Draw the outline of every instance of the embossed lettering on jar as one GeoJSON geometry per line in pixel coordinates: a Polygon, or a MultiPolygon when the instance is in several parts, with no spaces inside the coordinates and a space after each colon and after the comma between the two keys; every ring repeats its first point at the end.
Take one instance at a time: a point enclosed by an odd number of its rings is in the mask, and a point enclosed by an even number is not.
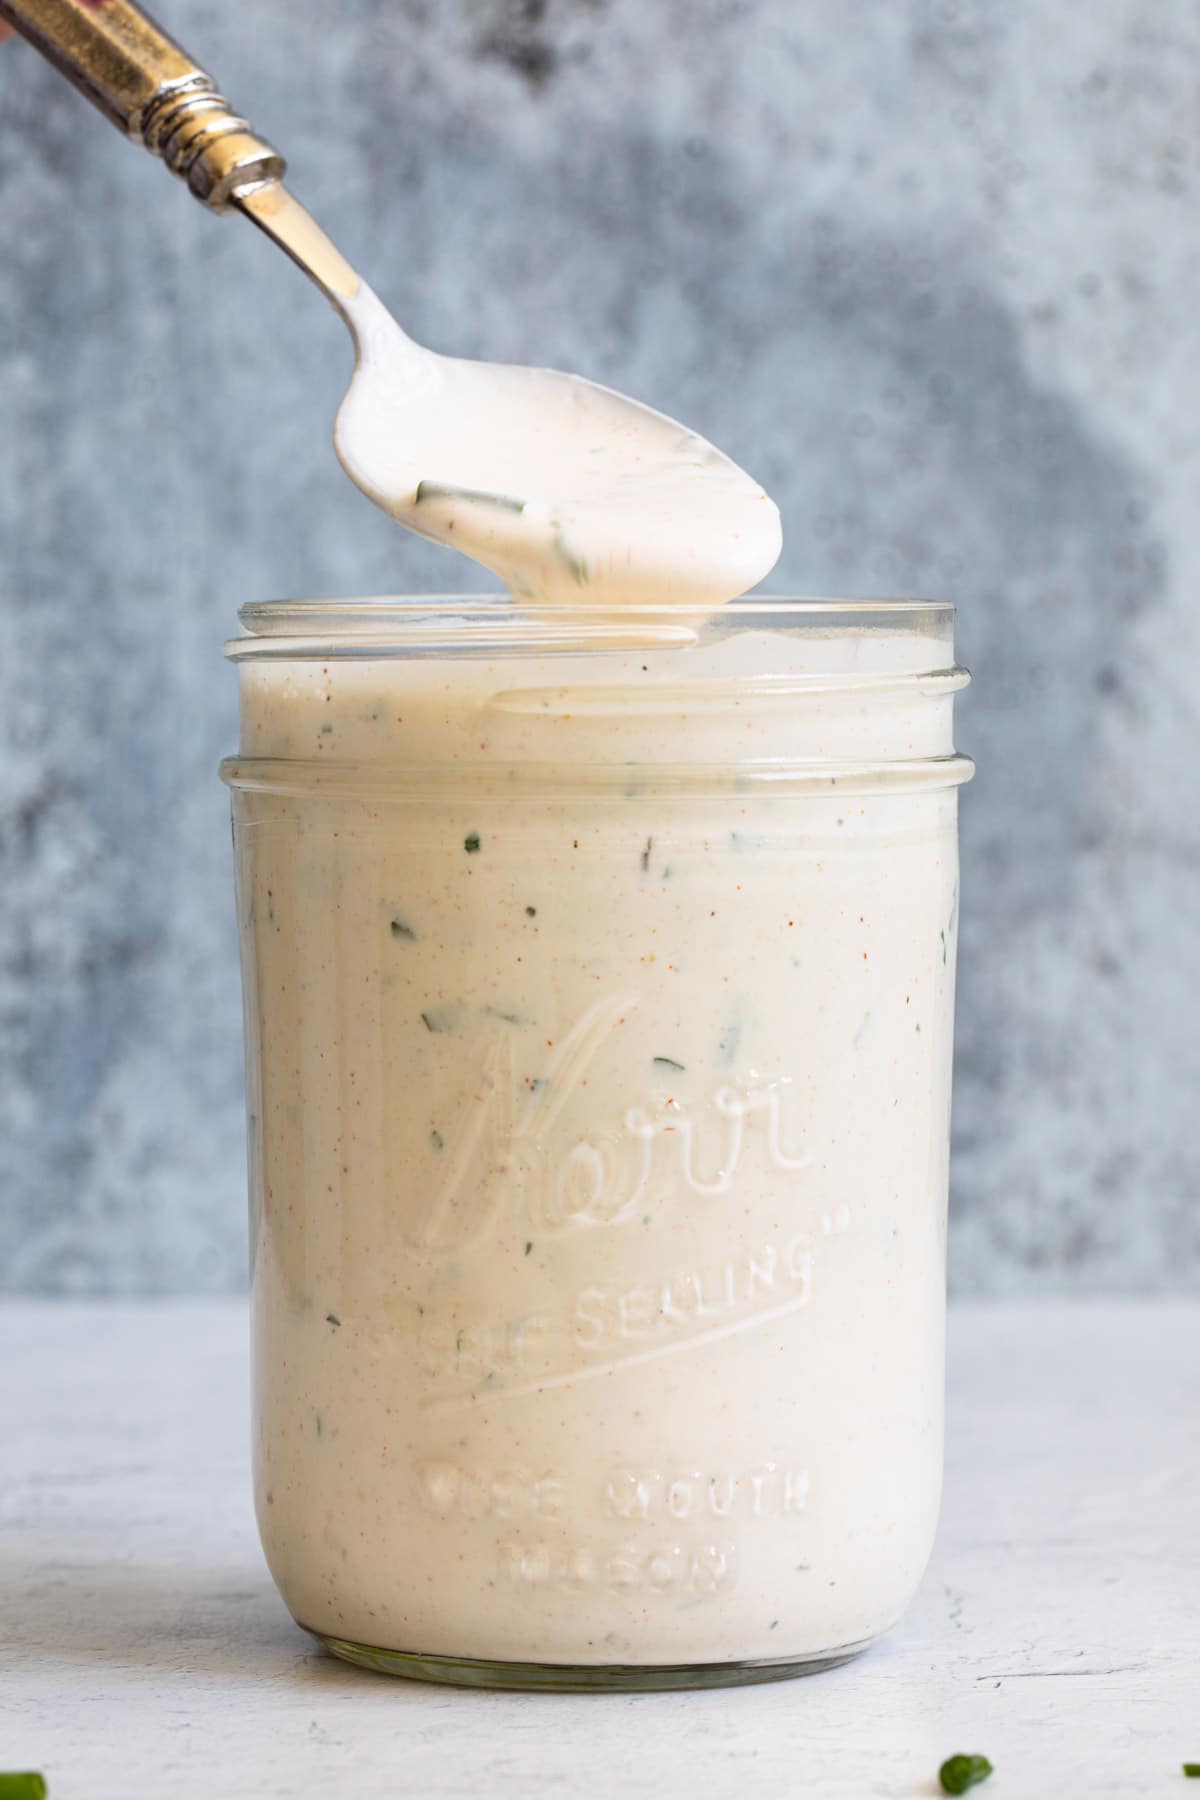
{"type": "Polygon", "coordinates": [[[956,799],[971,765],[953,751],[952,609],[941,606],[739,602],[706,619],[670,607],[590,618],[495,603],[414,601],[254,607],[228,650],[240,674],[241,751],[223,767],[232,789],[246,1009],[254,1274],[257,1506],[269,1565],[294,1616],[342,1655],[402,1673],[532,1686],[667,1685],[797,1674],[861,1649],[896,1619],[918,1584],[934,1535],[941,1467],[945,1217],[957,894],[956,799]]]}

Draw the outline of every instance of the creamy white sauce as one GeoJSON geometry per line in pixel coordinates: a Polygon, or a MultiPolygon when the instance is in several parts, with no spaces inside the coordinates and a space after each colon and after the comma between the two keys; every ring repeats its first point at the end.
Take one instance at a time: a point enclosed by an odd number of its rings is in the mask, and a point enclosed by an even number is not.
{"type": "Polygon", "coordinates": [[[673,420],[608,389],[557,371],[477,362],[434,354],[411,341],[367,286],[361,284],[351,296],[337,300],[358,344],[359,364],[338,416],[334,442],[344,467],[368,495],[409,529],[460,551],[497,573],[516,596],[548,603],[613,607],[669,601],[718,606],[763,579],[777,560],[781,542],[778,509],[755,481],[712,445],[673,420]]]}
{"type": "Polygon", "coordinates": [[[589,656],[242,664],[242,780],[292,767],[303,794],[238,792],[238,862],[248,1003],[254,1201],[257,1503],[269,1564],[294,1615],[315,1630],[383,1648],[520,1661],[653,1664],[820,1656],[868,1640],[894,1619],[917,1584],[933,1537],[940,1473],[944,1232],[956,901],[954,789],[873,789],[851,780],[785,793],[748,786],[737,772],[780,757],[825,768],[949,754],[950,698],[891,678],[946,663],[945,638],[743,632],[677,650],[635,647],[589,656]],[[707,789],[680,795],[655,765],[716,764],[707,789]]]}
{"type": "Polygon", "coordinates": [[[950,696],[921,686],[947,644],[939,633],[728,631],[713,614],[768,573],[780,550],[779,513],[757,482],[675,421],[575,376],[440,357],[415,345],[351,272],[331,289],[357,340],[359,364],[337,419],[336,450],[355,481],[402,524],[495,570],[516,597],[548,606],[516,656],[420,657],[243,662],[238,851],[252,1125],[258,1510],[268,1561],[297,1619],[332,1638],[419,1654],[572,1665],[819,1659],[869,1641],[897,1615],[919,1578],[932,1538],[940,1477],[942,1294],[956,871],[953,789],[937,775],[879,788],[845,771],[949,754],[950,696]],[[802,771],[793,789],[754,783],[768,764],[802,771]],[[680,610],[648,626],[636,609],[668,602],[680,610]],[[671,768],[709,771],[682,792],[671,768]]]}

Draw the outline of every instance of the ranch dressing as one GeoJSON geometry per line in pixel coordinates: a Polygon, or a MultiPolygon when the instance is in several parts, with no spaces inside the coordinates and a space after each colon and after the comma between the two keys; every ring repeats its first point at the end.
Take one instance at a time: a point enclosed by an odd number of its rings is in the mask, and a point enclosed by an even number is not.
{"type": "Polygon", "coordinates": [[[334,445],[348,473],[368,495],[409,529],[460,551],[499,574],[514,595],[537,602],[622,608],[651,603],[721,604],[764,578],[778,558],[781,540],[778,509],[756,482],[705,440],[664,415],[594,383],[556,371],[477,362],[434,354],[410,340],[368,287],[359,282],[352,293],[335,297],[357,343],[358,366],[338,415],[334,445]]]}
{"type": "Polygon", "coordinates": [[[243,754],[225,770],[233,786],[247,1006],[254,1242],[257,1501],[270,1567],[296,1618],[353,1657],[402,1653],[583,1669],[819,1662],[865,1643],[894,1619],[916,1586],[933,1538],[940,1474],[945,1198],[957,889],[954,786],[970,769],[951,749],[949,609],[818,609],[812,626],[744,603],[701,627],[644,623],[611,649],[529,616],[525,649],[497,643],[512,615],[411,606],[418,623],[371,629],[364,608],[254,615],[255,638],[238,640],[243,754]]]}

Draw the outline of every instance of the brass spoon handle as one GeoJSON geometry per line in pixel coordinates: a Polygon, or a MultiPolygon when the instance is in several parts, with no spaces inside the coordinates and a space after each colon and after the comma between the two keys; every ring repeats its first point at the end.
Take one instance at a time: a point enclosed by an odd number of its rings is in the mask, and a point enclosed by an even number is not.
{"type": "Polygon", "coordinates": [[[282,156],[237,115],[219,93],[212,78],[146,14],[128,0],[0,0],[0,18],[8,21],[124,133],[162,158],[202,202],[220,212],[249,190],[281,179],[287,167],[282,156]]]}

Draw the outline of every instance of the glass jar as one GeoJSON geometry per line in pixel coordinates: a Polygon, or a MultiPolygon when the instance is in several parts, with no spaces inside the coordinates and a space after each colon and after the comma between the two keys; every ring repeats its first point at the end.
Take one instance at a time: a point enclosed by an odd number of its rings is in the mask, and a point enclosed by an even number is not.
{"type": "Polygon", "coordinates": [[[230,761],[246,1019],[253,1265],[256,1503],[268,1563],[293,1616],[340,1657],[401,1674],[498,1686],[652,1688],[741,1682],[804,1672],[850,1656],[892,1624],[915,1590],[932,1546],[941,1476],[946,1193],[957,900],[956,791],[972,765],[953,751],[953,609],[944,605],[742,601],[705,617],[666,607],[616,615],[455,599],[279,604],[245,608],[237,641],[242,751],[230,761]]]}

